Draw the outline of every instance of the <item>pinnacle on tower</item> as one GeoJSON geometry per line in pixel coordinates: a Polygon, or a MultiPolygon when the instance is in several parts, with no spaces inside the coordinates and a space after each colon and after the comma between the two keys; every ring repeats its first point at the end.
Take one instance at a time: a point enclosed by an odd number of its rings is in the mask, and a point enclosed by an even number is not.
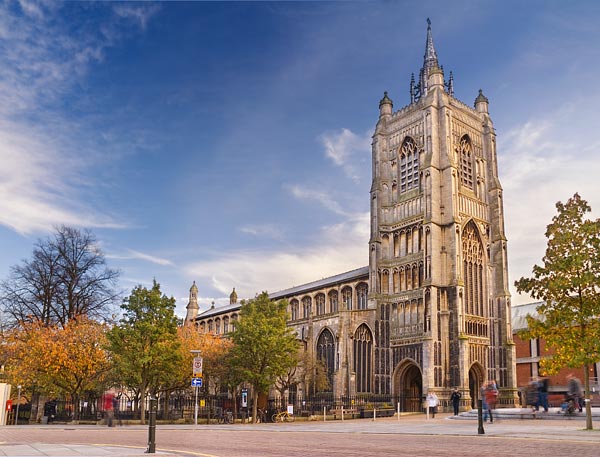
{"type": "Polygon", "coordinates": [[[197,298],[198,296],[198,288],[193,280],[193,284],[190,288],[189,301],[186,307],[187,312],[185,322],[196,320],[195,319],[198,314],[199,307],[197,298]]]}
{"type": "Polygon", "coordinates": [[[432,68],[439,68],[438,60],[433,41],[431,27],[431,22],[429,18],[426,19],[428,24],[427,31],[426,44],[424,57],[423,72],[428,75],[432,68]]]}
{"type": "Polygon", "coordinates": [[[442,76],[440,80],[435,83],[441,84],[448,94],[453,95],[453,75],[448,83],[443,80],[443,69],[439,64],[437,55],[433,41],[431,25],[431,21],[427,17],[427,29],[425,51],[423,65],[419,73],[418,83],[415,84],[414,76],[411,77],[410,90],[411,103],[414,103],[427,94],[430,88],[429,77],[434,74],[441,74],[442,76]]]}

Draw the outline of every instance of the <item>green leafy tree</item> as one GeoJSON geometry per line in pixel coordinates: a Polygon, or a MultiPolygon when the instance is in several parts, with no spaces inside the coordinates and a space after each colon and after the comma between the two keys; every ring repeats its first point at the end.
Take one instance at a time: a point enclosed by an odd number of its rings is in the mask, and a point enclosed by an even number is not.
{"type": "Polygon", "coordinates": [[[136,392],[141,414],[141,422],[145,422],[145,398],[147,394],[156,395],[163,385],[172,383],[172,373],[177,372],[181,363],[180,341],[177,334],[177,318],[174,312],[176,299],[163,295],[158,284],[155,280],[151,289],[139,286],[133,289],[131,294],[121,305],[123,316],[117,325],[108,332],[108,347],[113,365],[114,375],[124,385],[136,392]]]}
{"type": "Polygon", "coordinates": [[[252,386],[253,402],[252,418],[255,422],[257,415],[257,402],[259,393],[266,393],[271,385],[275,383],[278,376],[282,376],[297,363],[297,342],[292,330],[286,326],[287,314],[287,301],[274,302],[270,300],[267,293],[263,292],[255,298],[242,306],[240,312],[240,318],[231,336],[234,345],[231,351],[231,360],[232,368],[240,375],[241,379],[252,386]]]}
{"type": "MultiPolygon", "coordinates": [[[[548,347],[554,350],[553,356],[542,360],[542,367],[547,373],[551,374],[566,366],[571,368],[583,367],[586,397],[589,401],[590,384],[589,379],[589,366],[600,360],[600,297],[598,293],[600,289],[600,219],[593,220],[583,219],[591,210],[590,206],[577,193],[564,204],[559,201],[556,205],[558,213],[547,227],[545,236],[549,239],[542,266],[534,265],[532,278],[520,278],[515,284],[519,292],[527,292],[535,299],[541,299],[545,302],[537,308],[539,318],[528,316],[528,330],[522,335],[527,338],[537,338],[544,339],[548,347]]],[[[591,409],[590,402],[586,401],[586,429],[592,429],[591,409]]]]}

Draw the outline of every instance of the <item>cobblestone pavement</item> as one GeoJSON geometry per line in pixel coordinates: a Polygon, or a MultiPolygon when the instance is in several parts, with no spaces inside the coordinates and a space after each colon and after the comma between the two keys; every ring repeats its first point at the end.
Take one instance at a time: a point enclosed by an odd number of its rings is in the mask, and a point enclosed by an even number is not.
{"type": "MultiPolygon", "coordinates": [[[[445,414],[427,420],[424,415],[390,418],[319,422],[299,422],[279,424],[194,425],[158,425],[156,432],[156,456],[254,457],[339,456],[343,457],[394,455],[427,456],[521,456],[544,455],[585,457],[600,455],[600,420],[595,422],[596,430],[587,431],[583,420],[556,419],[552,420],[501,418],[492,424],[484,424],[484,434],[479,434],[477,420],[454,420],[445,414]]],[[[0,427],[0,456],[102,456],[125,457],[142,455],[147,447],[148,427],[136,425],[112,428],[96,426],[50,424],[0,427]]]]}

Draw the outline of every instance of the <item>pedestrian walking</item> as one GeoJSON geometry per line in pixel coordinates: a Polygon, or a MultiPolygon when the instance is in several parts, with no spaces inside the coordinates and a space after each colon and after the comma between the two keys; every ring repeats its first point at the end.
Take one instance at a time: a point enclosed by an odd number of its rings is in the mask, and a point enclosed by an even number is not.
{"type": "Polygon", "coordinates": [[[576,406],[579,410],[579,412],[583,412],[583,403],[582,388],[581,381],[571,373],[567,377],[567,394],[568,398],[572,398],[574,401],[576,406]]]}
{"type": "Polygon", "coordinates": [[[430,391],[427,396],[426,398],[426,402],[428,409],[431,413],[432,414],[432,418],[435,418],[435,414],[439,403],[439,399],[435,393],[430,391]]]}
{"type": "Polygon", "coordinates": [[[107,425],[111,428],[113,425],[114,414],[113,403],[114,396],[112,392],[108,391],[104,394],[103,403],[104,409],[107,425]]]}
{"type": "Polygon", "coordinates": [[[537,384],[537,391],[538,397],[536,410],[539,410],[540,405],[544,410],[544,412],[548,412],[549,407],[548,402],[548,396],[549,380],[546,376],[538,379],[537,384]]]}
{"type": "Polygon", "coordinates": [[[453,412],[454,416],[457,416],[459,412],[460,400],[462,396],[460,392],[459,393],[458,388],[455,387],[450,397],[453,407],[453,412]]]}
{"type": "Polygon", "coordinates": [[[486,385],[484,393],[486,405],[486,409],[487,413],[484,416],[484,422],[487,418],[487,414],[489,414],[490,423],[493,423],[493,416],[492,412],[496,407],[497,400],[498,394],[498,390],[495,381],[491,381],[486,385]]]}

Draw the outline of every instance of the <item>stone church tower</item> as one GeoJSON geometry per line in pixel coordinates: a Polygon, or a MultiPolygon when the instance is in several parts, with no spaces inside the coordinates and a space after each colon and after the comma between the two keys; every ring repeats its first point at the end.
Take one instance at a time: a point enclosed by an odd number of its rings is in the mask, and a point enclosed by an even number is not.
{"type": "Polygon", "coordinates": [[[500,402],[510,406],[516,399],[515,353],[512,335],[502,188],[498,179],[495,132],[488,110],[488,100],[480,89],[473,108],[454,98],[452,72],[446,82],[435,51],[429,19],[424,60],[417,83],[412,77],[410,85],[410,104],[395,112],[387,91],[379,105],[380,113],[372,141],[371,234],[369,245],[369,308],[376,309],[374,371],[375,393],[399,396],[415,403],[403,405],[403,410],[418,410],[420,400],[430,389],[446,400],[454,386],[462,391],[465,406],[478,399],[481,382],[495,379],[501,392],[500,402]]]}

